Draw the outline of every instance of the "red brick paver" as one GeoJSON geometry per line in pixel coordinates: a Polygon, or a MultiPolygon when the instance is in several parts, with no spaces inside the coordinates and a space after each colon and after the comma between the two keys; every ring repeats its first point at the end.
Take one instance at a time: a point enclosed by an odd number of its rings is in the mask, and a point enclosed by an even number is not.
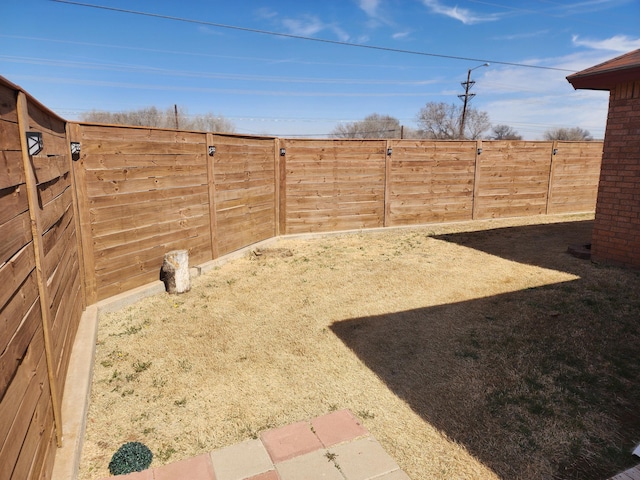
{"type": "Polygon", "coordinates": [[[280,462],[321,449],[323,446],[319,439],[312,431],[309,422],[299,422],[280,428],[267,431],[261,435],[261,439],[264,444],[266,449],[274,463],[280,462]]]}
{"type": "Polygon", "coordinates": [[[180,479],[197,480],[215,480],[215,476],[211,459],[209,454],[203,454],[193,458],[173,463],[154,469],[154,480],[176,480],[180,479]]]}
{"type": "Polygon", "coordinates": [[[364,436],[369,434],[366,428],[352,415],[350,411],[345,409],[338,411],[314,419],[310,422],[314,431],[324,446],[328,447],[364,436]]]}
{"type": "MultiPolygon", "coordinates": [[[[354,415],[349,410],[341,410],[320,417],[264,432],[259,439],[250,440],[189,459],[119,477],[123,480],[410,480],[354,415]]],[[[634,478],[620,478],[615,480],[637,480],[634,478]]]]}
{"type": "Polygon", "coordinates": [[[278,474],[275,470],[270,470],[270,471],[245,479],[247,480],[281,480],[278,474]]]}

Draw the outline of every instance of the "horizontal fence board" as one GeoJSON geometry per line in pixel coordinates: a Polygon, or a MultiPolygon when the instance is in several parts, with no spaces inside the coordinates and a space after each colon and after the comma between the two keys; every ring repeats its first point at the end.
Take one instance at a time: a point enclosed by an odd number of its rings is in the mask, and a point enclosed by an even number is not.
{"type": "Polygon", "coordinates": [[[182,144],[205,144],[205,134],[178,130],[160,129],[147,127],[95,125],[81,125],[81,140],[92,144],[104,141],[134,141],[142,143],[151,141],[182,144]]]}
{"type": "Polygon", "coordinates": [[[56,197],[44,206],[43,207],[40,215],[41,221],[40,227],[44,233],[48,230],[65,215],[68,210],[73,210],[73,192],[71,188],[67,188],[62,194],[56,197]]]}
{"type": "MultiPolygon", "coordinates": [[[[218,212],[223,212],[227,210],[237,208],[243,206],[248,205],[247,198],[243,196],[240,198],[230,199],[220,203],[219,207],[215,210],[218,212]]],[[[270,193],[262,194],[255,195],[251,197],[253,201],[252,203],[256,205],[262,205],[267,204],[274,208],[273,199],[273,194],[271,191],[270,193]]]]}
{"type": "Polygon", "coordinates": [[[191,143],[178,143],[155,141],[137,142],[133,141],[103,140],[92,142],[85,142],[84,148],[81,146],[82,153],[86,155],[98,154],[102,155],[117,154],[125,154],[129,155],[142,154],[146,154],[153,151],[155,155],[173,155],[177,154],[184,155],[201,155],[204,149],[204,145],[191,143]]]}
{"type": "MultiPolygon", "coordinates": [[[[13,87],[0,82],[0,120],[4,120],[10,122],[17,123],[17,93],[13,87]]],[[[0,144],[0,150],[2,147],[0,144]]]]}
{"type": "Polygon", "coordinates": [[[35,260],[33,248],[32,244],[27,244],[11,258],[0,267],[0,283],[3,287],[0,291],[0,313],[8,301],[16,292],[30,273],[35,269],[35,260]]]}
{"type": "Polygon", "coordinates": [[[1,150],[16,151],[21,154],[21,150],[20,131],[17,122],[10,121],[0,118],[0,146],[1,150]]]}
{"type": "Polygon", "coordinates": [[[532,204],[526,204],[522,205],[510,205],[506,206],[502,205],[498,206],[488,206],[478,210],[478,219],[493,218],[505,218],[517,216],[540,215],[545,214],[545,205],[539,204],[538,205],[532,204]]]}
{"type": "MultiPolygon", "coordinates": [[[[25,179],[24,170],[22,164],[22,157],[21,151],[9,151],[5,150],[0,152],[0,190],[25,183],[25,179]]],[[[17,129],[15,134],[18,134],[17,129]]]]}
{"type": "Polygon", "coordinates": [[[0,238],[8,240],[0,242],[0,264],[4,263],[27,244],[31,241],[32,237],[31,226],[31,222],[28,210],[18,215],[7,222],[0,225],[0,238]]]}
{"type": "MultiPolygon", "coordinates": [[[[46,231],[42,237],[43,252],[47,258],[50,252],[54,249],[66,248],[67,247],[58,245],[65,242],[67,238],[66,235],[68,227],[75,231],[74,218],[74,212],[72,208],[66,210],[64,214],[47,232],[46,231]]],[[[46,269],[45,269],[45,271],[51,271],[46,269]]]]}
{"type": "Polygon", "coordinates": [[[56,178],[66,175],[70,170],[70,166],[66,155],[46,156],[41,156],[40,155],[31,157],[34,168],[35,177],[38,184],[46,183],[56,178]]]}
{"type": "Polygon", "coordinates": [[[54,425],[54,416],[48,416],[41,432],[37,450],[33,456],[29,472],[29,477],[34,478],[49,479],[51,475],[51,470],[43,470],[48,467],[52,469],[57,449],[54,425]],[[47,472],[46,474],[41,472],[47,472]]]}
{"type": "Polygon", "coordinates": [[[106,233],[99,236],[94,236],[93,240],[96,259],[102,256],[101,253],[102,250],[131,243],[137,243],[145,239],[151,238],[157,235],[163,235],[168,234],[173,235],[177,238],[181,237],[190,238],[186,236],[194,231],[205,230],[208,224],[208,220],[203,217],[194,217],[189,219],[183,219],[167,222],[159,222],[155,224],[142,226],[126,230],[116,230],[111,233],[106,233]]]}
{"type": "Polygon", "coordinates": [[[51,309],[53,322],[51,326],[53,345],[53,360],[58,367],[63,360],[62,355],[65,345],[66,336],[69,328],[76,328],[74,322],[69,322],[69,315],[74,309],[78,300],[79,286],[79,277],[72,274],[78,267],[78,260],[77,256],[73,256],[69,261],[70,265],[66,272],[60,275],[61,280],[59,284],[51,309]]]}
{"type": "MultiPolygon", "coordinates": [[[[58,306],[64,295],[65,287],[69,284],[70,278],[73,282],[73,277],[78,270],[79,266],[77,260],[77,252],[74,248],[69,248],[64,251],[64,254],[60,261],[47,280],[49,284],[49,299],[50,303],[49,308],[54,314],[58,306]]],[[[74,245],[76,240],[74,234],[71,239],[74,245]]],[[[55,318],[52,314],[52,326],[55,318]]]]}
{"type": "MultiPolygon", "coordinates": [[[[24,357],[8,387],[0,398],[0,454],[0,458],[13,459],[17,458],[17,450],[10,455],[9,449],[19,449],[28,429],[32,417],[42,391],[42,386],[47,382],[47,371],[44,350],[44,339],[42,329],[39,325],[36,331],[24,357]]],[[[0,469],[4,470],[4,474],[0,474],[0,478],[10,478],[13,466],[13,462],[3,461],[0,465],[0,469]]]]}
{"type": "Polygon", "coordinates": [[[199,186],[206,184],[206,179],[198,175],[183,175],[185,176],[167,177],[143,178],[118,181],[89,180],[87,183],[87,192],[90,197],[95,197],[103,195],[112,195],[120,193],[131,193],[161,190],[171,190],[175,188],[179,188],[199,186]]]}
{"type": "Polygon", "coordinates": [[[26,193],[26,189],[24,185],[18,185],[0,190],[0,225],[5,223],[28,210],[28,201],[26,193]]]}
{"type": "Polygon", "coordinates": [[[171,250],[182,249],[187,249],[189,252],[189,257],[190,265],[204,262],[203,258],[209,260],[198,251],[208,250],[209,240],[206,236],[193,238],[189,247],[185,246],[182,239],[145,251],[138,252],[134,262],[130,261],[125,264],[118,262],[118,268],[112,268],[108,270],[96,272],[96,277],[99,288],[105,285],[117,283],[121,280],[145,272],[152,272],[155,276],[154,280],[158,280],[164,259],[164,254],[171,250]]]}
{"type": "Polygon", "coordinates": [[[62,234],[49,252],[45,254],[43,265],[43,272],[46,278],[50,280],[58,265],[65,261],[68,252],[76,250],[72,247],[75,245],[76,239],[75,225],[71,223],[68,223],[66,228],[61,232],[62,234]]]}
{"type": "Polygon", "coordinates": [[[0,350],[0,394],[4,394],[17,369],[22,362],[29,346],[37,329],[40,327],[41,313],[39,302],[35,298],[33,303],[21,319],[15,318],[21,321],[2,350],[0,350]]]}
{"type": "Polygon", "coordinates": [[[472,214],[472,206],[452,208],[452,209],[445,206],[433,206],[417,212],[413,209],[407,209],[406,211],[401,208],[392,207],[393,222],[392,226],[401,226],[414,225],[443,222],[466,221],[471,220],[472,214]]]}
{"type": "MultiPolygon", "coordinates": [[[[38,458],[38,452],[45,436],[45,432],[50,432],[53,428],[53,414],[49,384],[46,383],[41,394],[26,434],[24,442],[21,446],[20,452],[10,480],[21,480],[30,477],[38,462],[43,460],[38,458]]],[[[48,433],[46,436],[48,440],[48,433]]]]}
{"type": "Polygon", "coordinates": [[[140,192],[125,193],[108,195],[97,197],[91,197],[86,199],[86,203],[91,207],[92,211],[96,208],[111,208],[115,209],[122,208],[126,208],[130,205],[149,202],[160,201],[171,199],[178,199],[190,196],[208,195],[208,189],[206,185],[192,186],[162,190],[152,190],[140,192]]]}
{"type": "Polygon", "coordinates": [[[166,222],[197,217],[207,217],[209,209],[202,196],[192,196],[184,198],[168,199],[157,202],[147,202],[136,205],[129,205],[122,208],[111,208],[91,209],[94,235],[97,237],[118,231],[122,231],[145,226],[158,224],[158,211],[163,211],[162,221],[166,222]]]}
{"type": "Polygon", "coordinates": [[[2,352],[16,331],[22,318],[31,307],[38,297],[38,292],[37,281],[35,271],[31,271],[24,281],[9,300],[0,312],[0,352],[2,352]]]}
{"type": "Polygon", "coordinates": [[[38,185],[38,193],[39,203],[42,205],[49,203],[64,192],[67,189],[71,189],[70,178],[70,174],[67,173],[62,176],[54,179],[46,183],[38,185]]]}
{"type": "Polygon", "coordinates": [[[68,301],[62,302],[55,316],[56,320],[54,326],[60,328],[59,334],[54,331],[54,339],[57,343],[57,356],[55,359],[57,364],[56,377],[61,378],[60,385],[60,391],[63,392],[66,383],[67,375],[63,375],[63,372],[67,372],[76,334],[79,326],[78,322],[73,322],[68,320],[82,315],[83,305],[82,306],[81,284],[80,277],[75,275],[73,283],[68,290],[68,301]]]}
{"type": "Polygon", "coordinates": [[[208,157],[203,153],[186,155],[178,154],[168,154],[158,155],[153,153],[141,154],[93,154],[91,155],[83,154],[82,158],[87,171],[114,170],[118,170],[136,168],[159,167],[184,167],[206,165],[208,157]]]}
{"type": "Polygon", "coordinates": [[[162,265],[164,256],[168,251],[176,249],[188,249],[186,244],[192,248],[199,246],[206,249],[208,246],[206,231],[200,231],[194,230],[195,236],[186,239],[181,236],[168,236],[165,242],[161,244],[152,245],[145,249],[139,247],[138,251],[131,253],[125,253],[119,256],[113,256],[108,259],[110,261],[96,261],[96,274],[98,277],[105,276],[113,271],[128,268],[133,265],[143,264],[149,261],[155,260],[159,262],[159,269],[162,265]],[[176,247],[181,241],[184,245],[176,247]]]}
{"type": "Polygon", "coordinates": [[[87,178],[89,182],[93,181],[98,182],[120,182],[141,179],[186,176],[195,178],[200,177],[206,178],[207,169],[206,164],[201,163],[187,165],[133,166],[114,169],[105,169],[87,170],[87,178]]]}
{"type": "Polygon", "coordinates": [[[146,237],[141,237],[135,242],[131,242],[123,244],[118,244],[109,248],[102,248],[97,253],[95,263],[97,269],[104,269],[109,268],[103,264],[109,264],[120,257],[125,257],[129,258],[140,250],[144,250],[156,247],[162,248],[162,246],[176,241],[177,238],[186,239],[204,236],[208,233],[209,226],[203,222],[203,225],[194,227],[185,231],[181,232],[179,238],[174,231],[156,234],[155,231],[150,232],[152,236],[146,237]]]}
{"type": "MultiPolygon", "coordinates": [[[[189,224],[191,219],[208,218],[209,212],[209,206],[201,204],[187,204],[186,201],[184,205],[178,205],[171,208],[167,208],[163,212],[162,218],[158,218],[158,210],[153,211],[153,205],[145,205],[144,207],[132,212],[126,216],[111,218],[101,218],[100,223],[93,223],[93,229],[94,237],[97,238],[117,232],[122,232],[150,225],[156,225],[160,223],[177,222],[182,222],[181,225],[186,226],[189,224]]],[[[98,217],[100,215],[97,211],[95,214],[98,217]]]]}
{"type": "Polygon", "coordinates": [[[62,119],[53,115],[48,111],[35,103],[28,100],[27,105],[29,129],[38,131],[42,131],[43,135],[49,135],[53,137],[57,137],[63,139],[65,138],[66,122],[62,119]]]}

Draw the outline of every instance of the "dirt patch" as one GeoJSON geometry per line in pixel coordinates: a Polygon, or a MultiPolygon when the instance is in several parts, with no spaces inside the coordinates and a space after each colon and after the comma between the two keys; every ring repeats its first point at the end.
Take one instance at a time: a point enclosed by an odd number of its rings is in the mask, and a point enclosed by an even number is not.
{"type": "Polygon", "coordinates": [[[193,281],[191,292],[178,296],[160,295],[101,318],[90,410],[81,465],[81,479],[105,477],[110,457],[124,441],[141,441],[153,450],[154,467],[259,436],[262,431],[346,407],[353,411],[412,478],[604,478],[633,463],[630,450],[640,437],[640,423],[633,410],[640,400],[637,387],[640,359],[637,351],[640,279],[637,273],[602,267],[566,254],[567,245],[590,241],[591,222],[585,215],[466,223],[323,237],[310,240],[282,239],[275,248],[256,250],[193,281]]]}

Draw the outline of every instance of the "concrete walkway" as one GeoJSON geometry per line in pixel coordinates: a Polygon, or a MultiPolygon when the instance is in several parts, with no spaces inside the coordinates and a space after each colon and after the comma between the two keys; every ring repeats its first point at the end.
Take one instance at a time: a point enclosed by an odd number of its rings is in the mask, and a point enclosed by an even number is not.
{"type": "Polygon", "coordinates": [[[610,480],[640,480],[640,465],[629,469],[610,478],[610,480]]]}
{"type": "Polygon", "coordinates": [[[341,410],[320,417],[264,432],[259,439],[250,440],[189,459],[144,471],[116,477],[123,480],[315,480],[410,480],[381,446],[348,410],[341,410]]]}

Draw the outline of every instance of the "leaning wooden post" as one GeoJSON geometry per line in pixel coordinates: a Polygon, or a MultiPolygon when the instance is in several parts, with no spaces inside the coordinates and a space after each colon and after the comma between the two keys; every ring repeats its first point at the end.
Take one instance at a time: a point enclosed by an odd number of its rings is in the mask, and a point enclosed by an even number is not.
{"type": "Polygon", "coordinates": [[[35,252],[35,266],[42,320],[45,353],[50,391],[52,403],[57,446],[61,448],[63,434],[61,408],[58,393],[55,364],[52,352],[50,310],[50,300],[46,276],[43,267],[45,257],[41,233],[41,209],[38,197],[37,183],[32,165],[27,143],[26,133],[29,128],[27,99],[24,92],[18,92],[17,105],[17,112],[21,146],[32,234],[32,240],[35,252]]]}

